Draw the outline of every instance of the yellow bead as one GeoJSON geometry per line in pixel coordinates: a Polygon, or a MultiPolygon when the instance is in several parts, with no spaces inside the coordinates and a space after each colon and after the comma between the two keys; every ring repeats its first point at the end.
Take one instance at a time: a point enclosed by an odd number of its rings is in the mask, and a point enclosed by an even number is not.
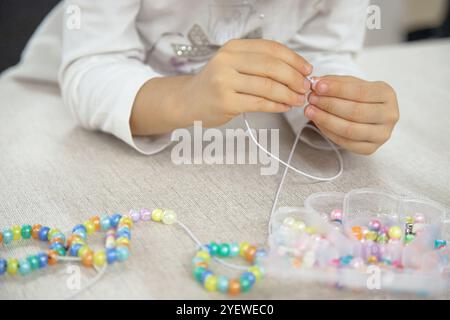
{"type": "Polygon", "coordinates": [[[87,252],[91,251],[89,247],[86,245],[85,245],[79,249],[78,252],[78,257],[80,257],[80,258],[84,256],[87,252]]]}
{"type": "Polygon", "coordinates": [[[316,229],[313,227],[306,227],[305,230],[305,232],[309,234],[313,234],[316,233],[316,229]]]}
{"type": "Polygon", "coordinates": [[[48,237],[50,240],[55,233],[59,233],[61,231],[57,230],[59,229],[53,228],[48,232],[48,237]]]}
{"type": "Polygon", "coordinates": [[[130,244],[130,242],[128,238],[124,237],[121,237],[117,239],[115,243],[116,243],[116,246],[129,246],[130,244]]]}
{"type": "Polygon", "coordinates": [[[241,256],[245,256],[245,254],[247,250],[250,245],[249,243],[245,242],[244,242],[240,244],[239,248],[239,252],[241,256]]]}
{"type": "Polygon", "coordinates": [[[95,253],[93,259],[94,265],[100,267],[104,265],[106,261],[106,255],[104,250],[100,250],[96,252],[95,253]]]}
{"type": "Polygon", "coordinates": [[[165,224],[169,225],[175,223],[177,218],[177,216],[175,212],[171,210],[165,210],[163,214],[162,222],[165,224]]]}
{"type": "Polygon", "coordinates": [[[152,220],[156,222],[158,222],[162,221],[163,215],[163,210],[159,208],[155,209],[154,209],[151,215],[152,220]]]}
{"type": "Polygon", "coordinates": [[[119,224],[120,225],[125,225],[129,227],[131,229],[133,225],[133,221],[132,221],[131,217],[127,216],[123,216],[120,221],[119,224]]]}
{"type": "Polygon", "coordinates": [[[206,290],[212,292],[212,291],[216,291],[217,287],[217,276],[213,275],[210,275],[206,277],[204,286],[206,290]]]}
{"type": "Polygon", "coordinates": [[[13,240],[20,240],[21,236],[21,227],[16,225],[16,226],[11,227],[11,230],[13,234],[13,240]]]}
{"type": "Polygon", "coordinates": [[[7,262],[7,273],[11,275],[13,275],[17,274],[19,263],[18,265],[18,260],[13,258],[9,258],[7,262]]]}
{"type": "Polygon", "coordinates": [[[93,222],[89,220],[87,221],[86,221],[82,224],[85,226],[87,233],[87,235],[91,235],[95,230],[95,226],[94,222],[93,222]]]}
{"type": "Polygon", "coordinates": [[[210,254],[206,251],[204,250],[202,250],[197,252],[196,257],[203,259],[206,263],[209,263],[211,259],[211,258],[210,254]]]}
{"type": "Polygon", "coordinates": [[[248,268],[248,271],[254,274],[255,278],[257,279],[255,280],[259,280],[261,279],[263,275],[260,269],[256,266],[252,266],[248,268]]]}

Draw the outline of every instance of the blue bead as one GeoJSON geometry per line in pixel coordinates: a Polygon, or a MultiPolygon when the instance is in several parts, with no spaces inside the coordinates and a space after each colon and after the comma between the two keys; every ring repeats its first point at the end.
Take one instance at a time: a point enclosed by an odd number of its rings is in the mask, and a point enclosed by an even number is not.
{"type": "Polygon", "coordinates": [[[240,276],[243,277],[244,277],[248,279],[251,285],[253,285],[255,283],[256,279],[255,275],[251,272],[245,272],[240,276]]]}
{"type": "Polygon", "coordinates": [[[111,248],[106,250],[107,262],[109,264],[113,264],[118,258],[117,253],[115,248],[111,248]]]}
{"type": "Polygon", "coordinates": [[[77,243],[73,244],[70,248],[69,253],[70,256],[76,256],[74,257],[78,256],[78,253],[79,249],[84,245],[77,243]]]}
{"type": "Polygon", "coordinates": [[[46,253],[42,252],[41,252],[37,254],[37,256],[39,263],[39,268],[43,268],[47,266],[48,262],[48,255],[46,253]]]}
{"type": "Polygon", "coordinates": [[[129,251],[127,247],[121,247],[123,246],[116,248],[117,258],[120,261],[125,261],[129,256],[129,251]]]}
{"type": "Polygon", "coordinates": [[[240,251],[239,244],[235,243],[232,243],[230,246],[230,256],[233,257],[238,256],[240,251]]]}
{"type": "Polygon", "coordinates": [[[200,281],[203,285],[206,279],[209,275],[214,275],[212,274],[214,273],[209,270],[205,270],[202,274],[200,278],[200,281]]]}
{"type": "Polygon", "coordinates": [[[78,230],[82,230],[86,233],[87,231],[85,226],[81,224],[78,225],[77,225],[72,229],[72,233],[76,233],[74,232],[78,230]]]}
{"type": "Polygon", "coordinates": [[[116,238],[124,237],[130,240],[131,240],[131,233],[128,231],[123,230],[116,233],[116,238]]]}
{"type": "Polygon", "coordinates": [[[49,248],[52,250],[56,250],[60,248],[64,248],[64,247],[61,243],[57,242],[55,242],[51,244],[49,248]]]}
{"type": "Polygon", "coordinates": [[[111,225],[111,227],[115,228],[115,226],[116,228],[119,222],[122,217],[122,215],[120,214],[115,214],[110,217],[111,225]]]}
{"type": "Polygon", "coordinates": [[[7,261],[4,259],[0,259],[0,275],[3,275],[6,271],[7,265],[7,261]]]}
{"type": "Polygon", "coordinates": [[[229,281],[227,277],[225,276],[219,276],[217,280],[217,287],[218,291],[222,292],[223,293],[227,293],[229,288],[229,281]]]}
{"type": "Polygon", "coordinates": [[[74,231],[73,234],[80,236],[83,240],[86,240],[87,238],[87,232],[81,229],[78,229],[74,231]]]}
{"type": "Polygon", "coordinates": [[[30,273],[32,271],[30,263],[25,259],[21,259],[19,262],[19,273],[22,275],[26,275],[30,273]]]}
{"type": "Polygon", "coordinates": [[[267,254],[265,250],[263,249],[258,249],[255,254],[255,258],[261,258],[266,256],[267,254]]]}
{"type": "Polygon", "coordinates": [[[13,233],[11,229],[5,229],[3,232],[3,242],[4,244],[8,244],[12,242],[13,240],[13,233]]]}
{"type": "Polygon", "coordinates": [[[45,226],[43,226],[39,231],[38,236],[41,241],[48,241],[48,233],[50,230],[50,228],[45,226]]]}
{"type": "Polygon", "coordinates": [[[109,216],[105,215],[100,218],[100,226],[103,231],[109,230],[111,227],[111,221],[109,216]]]}

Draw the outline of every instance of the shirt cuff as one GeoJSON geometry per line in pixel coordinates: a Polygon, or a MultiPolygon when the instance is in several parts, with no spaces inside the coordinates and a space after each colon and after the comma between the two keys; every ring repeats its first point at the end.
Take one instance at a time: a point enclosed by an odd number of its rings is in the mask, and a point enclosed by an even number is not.
{"type": "Polygon", "coordinates": [[[147,155],[155,154],[163,150],[171,144],[172,133],[167,134],[141,137],[134,137],[131,132],[130,123],[130,119],[134,102],[139,91],[147,81],[154,77],[154,73],[150,70],[142,70],[142,72],[137,72],[125,82],[118,99],[116,106],[118,108],[114,111],[113,118],[113,122],[114,124],[111,133],[131,146],[140,153],[147,155]]]}

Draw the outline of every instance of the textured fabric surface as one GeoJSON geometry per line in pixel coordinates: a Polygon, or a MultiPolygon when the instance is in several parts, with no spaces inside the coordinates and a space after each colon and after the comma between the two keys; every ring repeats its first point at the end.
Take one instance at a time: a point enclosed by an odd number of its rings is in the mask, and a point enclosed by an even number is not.
{"type": "MultiPolygon", "coordinates": [[[[14,70],[0,78],[0,228],[26,223],[40,223],[66,230],[95,214],[125,212],[131,208],[163,206],[174,209],[182,221],[191,228],[202,241],[247,241],[261,245],[265,245],[269,214],[273,198],[282,170],[272,176],[261,176],[258,165],[173,165],[170,159],[170,148],[154,156],[143,156],[110,135],[78,129],[64,109],[58,92],[44,85],[25,83],[13,79],[14,70]]],[[[424,196],[450,206],[450,132],[449,119],[450,41],[376,49],[364,52],[358,60],[372,79],[384,79],[397,90],[401,108],[401,120],[390,142],[370,158],[344,153],[345,171],[341,179],[328,183],[310,183],[300,176],[289,174],[281,199],[280,205],[301,206],[305,198],[312,193],[322,191],[349,191],[354,188],[375,187],[398,193],[424,196]]],[[[78,298],[173,298],[177,299],[220,298],[225,296],[207,293],[192,280],[190,262],[195,250],[192,242],[180,228],[144,222],[133,229],[132,257],[125,263],[114,265],[96,285],[80,294],[78,298]]],[[[314,284],[266,279],[249,293],[238,298],[344,298],[408,298],[417,296],[373,292],[359,293],[314,284]]],[[[0,278],[0,298],[63,298],[69,296],[67,266],[62,264],[26,279],[6,277],[0,278]]],[[[316,152],[300,144],[293,164],[305,168],[319,167],[322,174],[331,173],[337,166],[330,153],[316,152]]],[[[294,137],[282,117],[275,115],[251,115],[252,124],[258,127],[280,128],[281,157],[286,158],[294,137]]],[[[16,255],[31,250],[38,245],[30,241],[24,249],[13,246],[7,250],[16,255]]],[[[82,285],[96,273],[82,269],[82,285]]],[[[242,119],[236,119],[229,126],[242,127],[242,119]]],[[[99,238],[93,242],[101,243],[99,238]]]]}

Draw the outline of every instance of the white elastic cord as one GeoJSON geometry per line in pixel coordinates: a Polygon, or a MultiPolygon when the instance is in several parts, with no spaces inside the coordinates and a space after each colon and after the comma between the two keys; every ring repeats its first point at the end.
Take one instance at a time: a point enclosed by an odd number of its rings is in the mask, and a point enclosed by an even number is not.
{"type": "Polygon", "coordinates": [[[91,279],[89,281],[86,285],[75,292],[68,297],[67,296],[66,300],[70,300],[74,299],[77,295],[86,290],[90,287],[97,283],[102,277],[104,275],[107,268],[107,264],[106,264],[101,268],[99,268],[95,266],[94,267],[97,272],[97,274],[91,279]]]}

